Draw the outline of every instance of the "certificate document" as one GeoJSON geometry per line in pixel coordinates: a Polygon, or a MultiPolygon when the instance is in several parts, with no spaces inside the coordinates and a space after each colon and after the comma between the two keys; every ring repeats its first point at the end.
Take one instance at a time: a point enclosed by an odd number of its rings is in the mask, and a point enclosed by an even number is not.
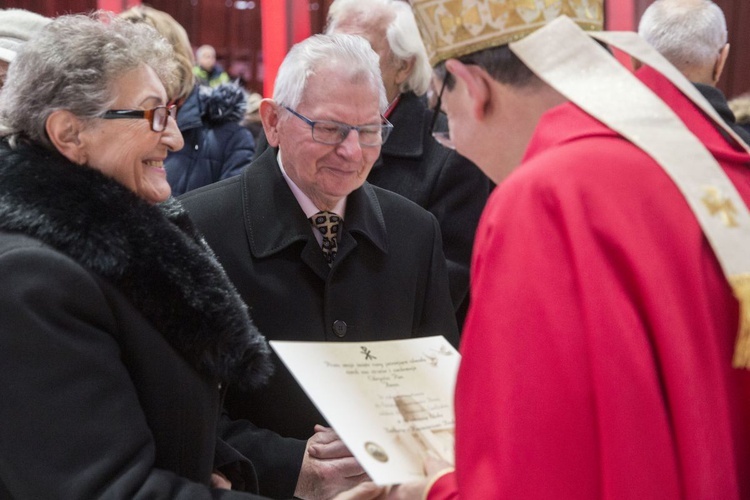
{"type": "Polygon", "coordinates": [[[431,454],[453,464],[454,432],[453,394],[460,355],[442,336],[402,340],[347,343],[271,341],[270,344],[307,394],[377,485],[397,484],[423,478],[422,462],[424,457],[431,454]]]}

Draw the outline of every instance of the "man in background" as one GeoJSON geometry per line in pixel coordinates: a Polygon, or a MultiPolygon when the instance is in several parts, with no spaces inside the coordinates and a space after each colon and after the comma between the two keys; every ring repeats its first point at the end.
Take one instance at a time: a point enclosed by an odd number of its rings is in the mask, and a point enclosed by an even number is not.
{"type": "Polygon", "coordinates": [[[230,78],[221,65],[216,62],[216,52],[213,46],[206,44],[199,47],[196,52],[196,60],[197,64],[193,67],[193,71],[198,83],[212,87],[217,87],[222,84],[229,82],[230,78]]]}
{"type": "Polygon", "coordinates": [[[730,108],[724,95],[716,86],[720,78],[729,54],[730,48],[725,17],[720,7],[710,0],[657,0],[644,11],[637,32],[689,79],[720,115],[746,143],[750,143],[750,132],[735,124],[735,116],[730,108]]]}
{"type": "Polygon", "coordinates": [[[469,267],[475,231],[490,188],[488,178],[473,164],[463,156],[439,144],[430,134],[435,130],[445,130],[446,119],[444,114],[431,110],[428,106],[426,95],[430,83],[431,69],[413,14],[407,3],[400,0],[336,0],[330,5],[326,32],[355,34],[366,38],[379,57],[381,71],[389,105],[384,115],[395,126],[368,176],[368,182],[402,195],[431,212],[439,221],[443,242],[443,248],[447,261],[451,294],[459,328],[463,323],[469,302],[469,267]]]}

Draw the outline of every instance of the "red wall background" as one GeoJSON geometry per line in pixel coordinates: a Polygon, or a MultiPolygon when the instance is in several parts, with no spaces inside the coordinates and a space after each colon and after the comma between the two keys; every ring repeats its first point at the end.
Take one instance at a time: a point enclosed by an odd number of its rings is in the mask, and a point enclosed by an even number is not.
{"type": "MultiPolygon", "coordinates": [[[[219,61],[233,77],[240,77],[248,89],[269,96],[276,68],[291,44],[312,33],[321,32],[324,28],[326,12],[332,0],[147,0],[153,7],[168,12],[185,27],[194,47],[208,43],[216,48],[219,61]]],[[[719,86],[726,95],[731,97],[750,91],[750,60],[747,56],[750,45],[750,31],[743,28],[750,25],[750,0],[714,0],[723,10],[727,18],[731,48],[728,63],[719,86]]],[[[48,16],[89,11],[99,8],[120,11],[142,0],[0,0],[2,7],[24,8],[48,16]]],[[[634,30],[641,14],[653,0],[605,0],[606,29],[623,30],[634,30]]]]}

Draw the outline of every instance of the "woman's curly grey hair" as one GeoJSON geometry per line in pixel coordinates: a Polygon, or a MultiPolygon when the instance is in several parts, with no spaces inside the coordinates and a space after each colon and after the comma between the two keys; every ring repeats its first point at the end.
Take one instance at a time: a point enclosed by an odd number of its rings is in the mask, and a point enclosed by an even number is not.
{"type": "Polygon", "coordinates": [[[145,24],[135,24],[103,12],[97,12],[90,15],[67,15],[58,17],[22,47],[9,69],[6,83],[0,95],[0,134],[21,136],[50,148],[54,148],[46,135],[45,124],[52,111],[64,109],[85,120],[98,117],[111,107],[117,96],[112,94],[114,82],[121,76],[143,64],[150,66],[156,73],[165,87],[170,88],[177,77],[177,69],[172,47],[154,28],[145,24]]]}

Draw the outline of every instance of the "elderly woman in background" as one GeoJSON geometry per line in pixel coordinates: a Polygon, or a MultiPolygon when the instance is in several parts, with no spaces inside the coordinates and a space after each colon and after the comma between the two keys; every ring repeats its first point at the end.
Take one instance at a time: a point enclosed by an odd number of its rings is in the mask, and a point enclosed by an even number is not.
{"type": "Polygon", "coordinates": [[[210,487],[254,489],[253,465],[216,436],[221,410],[221,388],[231,382],[251,386],[262,382],[268,373],[267,345],[252,324],[245,307],[213,256],[171,196],[164,169],[164,158],[184,145],[165,89],[176,76],[172,48],[149,26],[112,19],[100,20],[83,16],[63,16],[55,20],[22,48],[10,67],[8,80],[0,95],[0,120],[5,127],[0,145],[0,354],[0,498],[192,498],[250,498],[247,493],[222,491],[210,487]]]}
{"type": "Polygon", "coordinates": [[[119,15],[133,22],[150,24],[172,44],[178,64],[179,77],[171,94],[179,104],[178,126],[185,140],[185,146],[182,150],[170,152],[165,162],[167,178],[174,196],[239,174],[244,167],[251,162],[255,151],[255,142],[252,133],[241,125],[247,106],[247,98],[244,90],[235,83],[225,83],[215,88],[197,84],[193,71],[194,60],[190,43],[185,29],[168,13],[144,5],[140,5],[127,10],[119,15]]]}

